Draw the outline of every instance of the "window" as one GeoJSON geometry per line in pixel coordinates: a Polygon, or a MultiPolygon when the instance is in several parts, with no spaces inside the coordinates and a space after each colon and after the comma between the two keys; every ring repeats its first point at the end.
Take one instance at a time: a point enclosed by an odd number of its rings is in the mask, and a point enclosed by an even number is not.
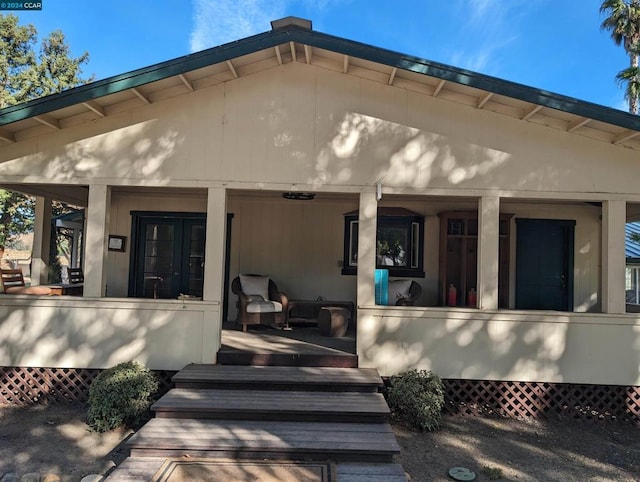
{"type": "MultiPolygon", "coordinates": [[[[376,268],[389,269],[389,276],[402,277],[424,277],[423,264],[424,240],[424,217],[411,211],[401,208],[378,208],[376,244],[376,268]]],[[[353,275],[357,273],[358,251],[358,211],[345,214],[344,257],[342,275],[353,275]]]]}
{"type": "Polygon", "coordinates": [[[640,304],[640,266],[628,265],[626,269],[625,285],[626,303],[633,304],[640,304]]]}

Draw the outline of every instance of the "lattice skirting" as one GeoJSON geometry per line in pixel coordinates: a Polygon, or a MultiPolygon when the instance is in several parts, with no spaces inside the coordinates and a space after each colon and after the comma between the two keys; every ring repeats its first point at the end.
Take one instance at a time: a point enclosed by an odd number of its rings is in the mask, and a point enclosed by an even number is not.
{"type": "Polygon", "coordinates": [[[451,414],[474,415],[496,415],[509,418],[540,418],[567,417],[579,419],[628,422],[640,425],[640,386],[596,385],[531,382],[516,382],[443,379],[446,391],[445,399],[446,403],[445,412],[451,414]]]}
{"type": "MultiPolygon", "coordinates": [[[[82,403],[88,401],[90,384],[102,370],[96,369],[46,368],[12,367],[0,367],[0,404],[21,405],[47,404],[82,403]]],[[[166,393],[171,385],[171,378],[177,371],[154,371],[159,377],[161,394],[166,393]]]]}

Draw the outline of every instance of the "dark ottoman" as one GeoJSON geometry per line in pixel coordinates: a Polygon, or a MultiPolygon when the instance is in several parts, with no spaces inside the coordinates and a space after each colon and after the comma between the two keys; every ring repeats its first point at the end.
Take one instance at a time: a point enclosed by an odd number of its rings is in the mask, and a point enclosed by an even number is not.
{"type": "Polygon", "coordinates": [[[349,310],[339,307],[322,307],[319,312],[318,319],[318,327],[320,332],[323,336],[336,337],[344,337],[347,331],[350,317],[349,310]]]}

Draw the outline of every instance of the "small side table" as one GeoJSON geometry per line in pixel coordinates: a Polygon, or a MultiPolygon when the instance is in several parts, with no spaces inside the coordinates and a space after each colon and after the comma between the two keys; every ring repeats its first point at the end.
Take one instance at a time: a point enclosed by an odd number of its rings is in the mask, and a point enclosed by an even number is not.
{"type": "Polygon", "coordinates": [[[318,327],[320,332],[323,336],[334,337],[344,337],[347,331],[349,323],[350,314],[348,309],[341,307],[334,307],[330,306],[320,308],[318,318],[318,327]]]}

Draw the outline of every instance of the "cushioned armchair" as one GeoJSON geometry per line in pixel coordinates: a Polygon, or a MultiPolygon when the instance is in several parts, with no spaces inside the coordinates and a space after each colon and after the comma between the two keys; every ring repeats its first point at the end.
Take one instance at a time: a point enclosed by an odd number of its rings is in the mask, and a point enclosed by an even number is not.
{"type": "Polygon", "coordinates": [[[288,299],[286,295],[278,290],[277,284],[267,276],[255,275],[240,275],[232,281],[231,289],[238,297],[238,311],[237,322],[243,324],[243,331],[247,331],[247,326],[255,324],[276,324],[282,326],[286,325],[288,309],[288,299]]]}

